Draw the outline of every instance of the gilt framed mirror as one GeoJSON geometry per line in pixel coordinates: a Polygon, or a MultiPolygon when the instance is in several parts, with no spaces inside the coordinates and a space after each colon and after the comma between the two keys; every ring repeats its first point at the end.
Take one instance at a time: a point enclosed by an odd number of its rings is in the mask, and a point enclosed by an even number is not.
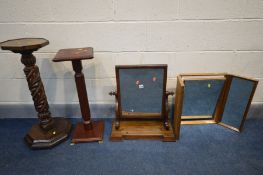
{"type": "Polygon", "coordinates": [[[253,98],[258,82],[257,80],[236,75],[224,73],[205,73],[201,74],[182,74],[177,77],[177,83],[175,103],[175,110],[174,117],[181,121],[177,123],[177,132],[180,133],[180,124],[218,124],[220,125],[238,132],[241,132],[253,98]]]}

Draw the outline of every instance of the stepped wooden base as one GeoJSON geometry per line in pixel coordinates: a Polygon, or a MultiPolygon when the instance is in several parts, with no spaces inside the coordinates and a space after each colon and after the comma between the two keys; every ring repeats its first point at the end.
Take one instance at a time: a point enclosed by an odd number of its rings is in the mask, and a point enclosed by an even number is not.
{"type": "Polygon", "coordinates": [[[71,128],[71,124],[67,119],[61,118],[53,118],[54,122],[53,128],[48,131],[43,130],[40,126],[39,124],[34,125],[25,137],[26,138],[24,138],[29,147],[33,149],[43,149],[50,148],[58,144],[66,139],[69,135],[71,128]]]}
{"type": "Polygon", "coordinates": [[[77,143],[92,142],[101,141],[103,140],[104,126],[104,122],[102,121],[93,121],[92,124],[92,129],[86,129],[84,128],[84,124],[81,122],[77,124],[75,131],[73,135],[72,141],[71,142],[75,144],[77,143]]]}
{"type": "Polygon", "coordinates": [[[167,142],[172,142],[176,141],[176,140],[170,121],[169,124],[169,130],[165,130],[164,126],[163,125],[163,121],[155,121],[134,120],[130,121],[121,121],[120,124],[120,128],[116,130],[115,125],[113,120],[112,126],[112,130],[110,140],[113,141],[121,141],[124,139],[129,140],[136,139],[157,140],[161,140],[167,142]]]}

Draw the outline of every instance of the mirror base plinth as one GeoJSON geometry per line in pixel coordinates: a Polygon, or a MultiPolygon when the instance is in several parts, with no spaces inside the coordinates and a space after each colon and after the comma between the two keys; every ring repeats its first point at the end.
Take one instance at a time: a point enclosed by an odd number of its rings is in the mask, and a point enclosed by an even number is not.
{"type": "Polygon", "coordinates": [[[138,120],[126,120],[120,121],[120,126],[117,130],[114,126],[115,126],[115,121],[113,121],[112,125],[112,129],[110,139],[112,141],[134,140],[142,140],[140,139],[147,140],[159,140],[165,142],[174,142],[176,141],[176,137],[169,121],[169,124],[168,122],[170,130],[166,130],[163,125],[163,121],[159,120],[160,121],[152,120],[142,120],[136,119],[138,120]]]}
{"type": "Polygon", "coordinates": [[[38,124],[33,125],[32,127],[25,137],[25,141],[30,148],[35,149],[46,149],[51,148],[58,144],[62,142],[69,136],[71,128],[71,122],[64,118],[53,118],[54,122],[53,126],[50,130],[46,131],[38,124]]]}

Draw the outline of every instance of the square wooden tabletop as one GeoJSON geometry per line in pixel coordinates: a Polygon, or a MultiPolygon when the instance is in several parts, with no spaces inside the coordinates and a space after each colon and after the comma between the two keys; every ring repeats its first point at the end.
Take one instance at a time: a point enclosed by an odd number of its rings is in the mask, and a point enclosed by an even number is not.
{"type": "Polygon", "coordinates": [[[62,49],[58,51],[53,60],[54,62],[69,61],[81,60],[88,59],[92,59],[93,57],[93,48],[91,47],[86,47],[84,48],[78,48],[62,49]]]}

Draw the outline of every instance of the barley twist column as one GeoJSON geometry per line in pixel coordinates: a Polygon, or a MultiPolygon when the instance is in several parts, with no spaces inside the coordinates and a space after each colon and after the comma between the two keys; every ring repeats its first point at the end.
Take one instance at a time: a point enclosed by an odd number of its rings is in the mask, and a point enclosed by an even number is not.
{"type": "Polygon", "coordinates": [[[48,40],[41,38],[22,38],[20,39],[8,40],[4,42],[0,43],[0,47],[4,50],[9,50],[15,53],[20,53],[22,56],[21,61],[25,66],[24,71],[28,85],[34,104],[36,110],[38,114],[39,124],[32,125],[32,127],[25,137],[25,140],[29,147],[38,149],[45,148],[50,148],[56,145],[64,140],[68,137],[71,127],[71,123],[67,120],[63,118],[52,118],[49,107],[43,84],[40,75],[39,69],[36,63],[36,58],[32,53],[40,48],[45,46],[49,44],[48,40]]]}

